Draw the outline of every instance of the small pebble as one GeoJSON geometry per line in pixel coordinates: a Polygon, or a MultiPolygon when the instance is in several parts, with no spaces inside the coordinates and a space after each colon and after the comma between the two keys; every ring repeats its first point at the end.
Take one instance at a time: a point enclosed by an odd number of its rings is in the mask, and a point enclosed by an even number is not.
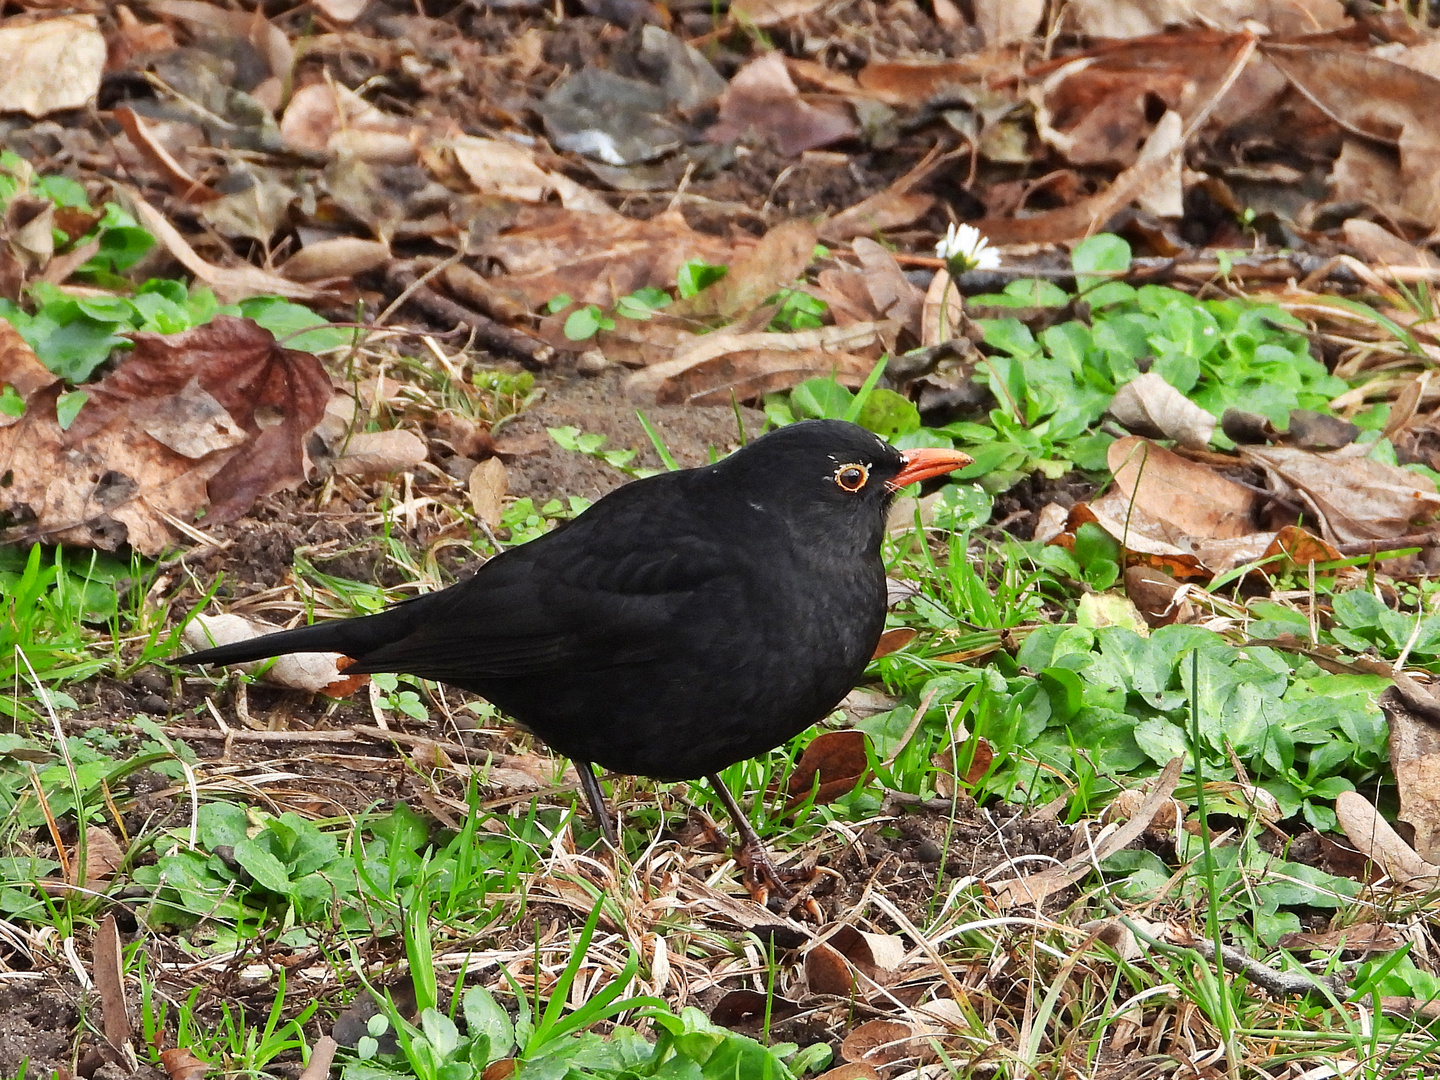
{"type": "Polygon", "coordinates": [[[477,462],[470,458],[458,455],[452,455],[443,462],[444,471],[452,477],[463,482],[467,481],[477,462]]]}
{"type": "Polygon", "coordinates": [[[160,694],[170,689],[170,681],[163,673],[153,668],[145,668],[134,676],[132,681],[135,688],[147,691],[153,694],[160,694]]]}
{"type": "Polygon", "coordinates": [[[591,376],[600,374],[611,366],[603,352],[597,349],[593,349],[582,353],[577,360],[576,369],[580,374],[591,376]]]}
{"type": "Polygon", "coordinates": [[[943,853],[941,845],[932,838],[926,838],[917,845],[916,856],[920,861],[927,863],[938,863],[943,853]]]}
{"type": "Polygon", "coordinates": [[[167,715],[169,711],[169,704],[165,699],[157,694],[150,693],[142,696],[138,702],[138,708],[142,711],[154,715],[167,715]]]}

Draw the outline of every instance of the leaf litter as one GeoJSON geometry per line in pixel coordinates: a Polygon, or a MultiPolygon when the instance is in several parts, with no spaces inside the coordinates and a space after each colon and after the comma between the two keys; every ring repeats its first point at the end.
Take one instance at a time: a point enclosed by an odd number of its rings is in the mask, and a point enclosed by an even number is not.
{"type": "MultiPolygon", "coordinates": [[[[225,598],[250,613],[349,612],[333,581],[295,573],[297,551],[353,578],[421,588],[457,568],[468,508],[492,530],[506,525],[504,492],[540,503],[601,494],[620,478],[593,458],[576,463],[544,442],[544,428],[574,426],[622,447],[647,445],[625,397],[638,399],[684,463],[735,442],[734,422],[668,403],[748,401],[826,374],[858,387],[882,351],[936,349],[923,376],[954,401],[981,375],[966,296],[982,290],[938,272],[923,300],[911,274],[956,202],[1025,264],[1000,281],[1056,270],[1053,247],[1106,225],[1145,242],[1174,280],[1273,281],[1278,268],[1244,260],[1162,261],[1186,249],[1180,192],[1230,207],[1289,186],[1291,213],[1313,224],[1335,207],[1297,200],[1306,171],[1280,162],[1236,163],[1214,153],[1228,138],[1279,147],[1342,135],[1330,193],[1417,238],[1436,224],[1423,187],[1433,116],[1384,108],[1424,87],[1423,56],[1374,57],[1352,43],[1256,42],[1236,16],[1179,37],[1162,32],[1191,13],[1135,10],[1124,24],[1102,5],[1067,5],[1075,29],[1118,39],[1050,59],[1015,48],[1041,30],[1039,5],[899,6],[889,19],[806,3],[745,4],[729,16],[831,43],[802,57],[758,50],[715,56],[688,45],[716,32],[708,9],[633,34],[593,13],[542,25],[523,14],[474,15],[479,34],[405,11],[374,35],[356,5],[319,4],[326,22],[298,67],[290,22],[169,0],[156,24],[118,16],[113,56],[145,42],[162,55],[144,69],[163,115],[117,110],[125,165],[147,179],[145,195],[117,192],[169,255],[226,300],[274,292],[336,305],[419,305],[536,369],[561,365],[530,412],[485,417],[489,446],[436,419],[456,407],[450,392],[409,372],[386,388],[398,355],[364,344],[354,361],[373,370],[371,393],[335,391],[328,374],[249,330],[180,380],[174,340],[143,337],[66,425],[58,413],[60,385],[6,338],[4,379],[24,408],[0,429],[27,478],[68,452],[83,457],[52,503],[25,488],[21,526],[86,546],[160,552],[181,537],[200,546],[164,571],[169,589],[192,573],[244,566],[225,598]],[[607,309],[639,289],[669,289],[693,259],[730,268],[722,287],[604,332],[591,385],[568,384],[571,349],[539,311],[559,294],[607,309]],[[552,150],[524,114],[567,66],[592,96],[623,90],[660,120],[615,130],[540,108],[552,150]],[[342,437],[309,499],[286,493],[308,479],[309,435],[336,397],[402,428],[342,437]],[[840,298],[835,325],[777,330],[743,320],[793,290],[840,298]],[[400,108],[392,87],[369,101],[332,76],[355,62],[404,73],[405,89],[442,108],[400,108]],[[278,185],[245,156],[279,152],[278,136],[301,164],[278,185]],[[383,524],[426,555],[419,564],[366,538],[383,524]],[[938,158],[913,138],[929,124],[954,134],[955,152],[938,158]],[[1039,183],[1004,171],[1043,154],[1053,167],[1039,183]],[[850,249],[822,256],[807,280],[816,236],[850,249]],[[399,245],[433,245],[401,274],[399,245]],[[188,37],[207,43],[182,62],[166,50],[188,37]],[[676,92],[677,73],[687,69],[707,93],[676,92]],[[707,153],[733,137],[744,154],[707,153]],[[620,134],[645,145],[619,155],[620,134]]],[[[569,829],[545,836],[527,898],[547,921],[533,933],[495,930],[478,952],[445,941],[435,966],[502,965],[524,989],[553,984],[597,889],[619,900],[584,972],[588,987],[624,968],[629,949],[649,965],[642,989],[715,1006],[727,982],[763,992],[768,960],[754,943],[732,950],[665,920],[696,911],[802,950],[779,974],[776,1001],[801,1004],[787,1030],[832,1042],[851,1075],[895,1075],[937,1065],[937,1047],[977,1064],[991,1052],[973,1033],[1031,1017],[1025,981],[1003,964],[949,964],[938,952],[972,917],[1014,903],[1036,910],[1010,947],[1040,958],[1075,932],[1042,903],[1090,865],[1052,807],[1006,815],[967,803],[954,786],[933,800],[889,805],[862,829],[836,818],[837,846],[814,840],[799,853],[827,869],[820,928],[725,896],[726,856],[688,852],[662,834],[623,872],[574,849],[569,829]],[[941,857],[989,900],[971,913],[953,890],[935,911],[941,857]],[[1012,871],[1034,857],[1064,865],[1022,877],[1012,871]]],[[[1424,478],[1353,451],[1354,434],[1302,445],[1303,419],[1267,416],[1235,458],[1209,450],[1214,435],[1160,394],[1111,410],[1129,433],[1111,445],[1112,491],[1063,506],[1059,545],[1083,553],[1096,525],[1118,546],[1124,573],[1151,566],[1199,582],[1282,558],[1296,566],[1429,544],[1435,490],[1424,478]],[[1311,535],[1278,525],[1299,506],[1311,535]],[[1142,441],[1174,438],[1190,456],[1142,441]]],[[[214,748],[165,799],[238,789],[309,816],[408,800],[453,826],[465,817],[464,778],[490,776],[489,808],[525,807],[521,774],[553,789],[568,782],[444,695],[431,703],[452,738],[407,731],[404,692],[372,686],[369,703],[328,707],[253,685],[216,702],[192,679],[169,726],[214,748]],[[341,733],[375,742],[363,755],[327,744],[341,733]],[[278,759],[265,756],[286,743],[327,749],[278,759]]],[[[1368,394],[1397,394],[1396,444],[1424,461],[1428,398],[1414,361],[1306,290],[1327,280],[1378,287],[1426,280],[1426,252],[1351,216],[1343,232],[1393,256],[1380,268],[1323,260],[1282,293],[1350,379],[1377,372],[1368,394]]],[[[54,255],[45,215],[33,229],[7,219],[0,278],[10,299],[37,269],[63,285],[86,259],[54,255]]],[[[97,683],[77,726],[127,724],[138,685],[97,683]]],[[[20,110],[42,116],[69,107],[74,86],[21,75],[20,110]]],[[[211,966],[167,943],[167,978],[202,985],[211,966]]],[[[314,991],[336,985],[311,946],[286,960],[314,991]]],[[[1402,782],[1425,855],[1422,752],[1402,782]]],[[[1269,12],[1282,35],[1335,25],[1336,5],[1314,2],[1301,26],[1269,12]]],[[[1219,597],[1194,595],[1187,620],[1234,619],[1219,597]]],[[[44,19],[33,24],[83,50],[89,26],[44,19]]],[[[1398,878],[1424,882],[1412,851],[1375,860],[1398,878]]],[[[1364,812],[1342,791],[1346,833],[1365,851],[1364,812]]],[[[1205,239],[1213,249],[1249,243],[1222,219],[1205,239]]],[[[465,363],[435,336],[425,346],[457,374],[465,363]]],[[[164,1061],[172,1076],[199,1068],[179,1047],[164,1061]]],[[[1045,512],[1044,488],[1016,510],[1027,522],[1045,512]]],[[[1394,306],[1422,356],[1436,346],[1394,306]]],[[[1257,198],[1257,230],[1286,228],[1257,198]]],[[[77,127],[70,153],[103,154],[77,127]]],[[[1142,1024],[1109,1041],[1120,1061],[1142,1024]]],[[[223,318],[191,341],[237,331],[223,318]]],[[[1382,573],[1414,568],[1382,557],[1382,573]]],[[[648,793],[624,808],[643,816],[648,793]]]]}

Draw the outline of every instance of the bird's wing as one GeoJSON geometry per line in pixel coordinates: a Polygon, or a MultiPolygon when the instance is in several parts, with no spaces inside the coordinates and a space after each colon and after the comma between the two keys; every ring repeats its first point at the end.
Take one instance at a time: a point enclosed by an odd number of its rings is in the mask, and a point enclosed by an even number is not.
{"type": "Polygon", "coordinates": [[[655,659],[673,646],[677,617],[701,595],[716,604],[739,592],[740,557],[681,507],[665,500],[618,498],[641,484],[620,490],[562,529],[491,560],[471,580],[405,604],[415,609],[409,632],[360,656],[357,671],[398,671],[458,683],[568,671],[594,670],[655,659]]]}

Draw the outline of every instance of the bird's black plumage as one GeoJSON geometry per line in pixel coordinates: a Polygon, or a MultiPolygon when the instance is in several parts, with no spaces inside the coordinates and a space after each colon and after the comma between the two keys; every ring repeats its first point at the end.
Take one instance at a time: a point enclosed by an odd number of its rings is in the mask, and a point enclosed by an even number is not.
{"type": "Polygon", "coordinates": [[[327,622],[190,654],[185,663],[240,663],[293,652],[338,651],[357,661],[347,672],[401,672],[479,693],[578,765],[594,762],[610,770],[670,780],[696,779],[777,746],[826,715],[859,679],[883,629],[886,591],[880,546],[894,486],[951,470],[969,461],[953,451],[898,451],[858,426],[838,421],[811,421],[776,430],[713,465],[652,476],[621,487],[549,534],[493,557],[470,579],[367,617],[327,622]]]}

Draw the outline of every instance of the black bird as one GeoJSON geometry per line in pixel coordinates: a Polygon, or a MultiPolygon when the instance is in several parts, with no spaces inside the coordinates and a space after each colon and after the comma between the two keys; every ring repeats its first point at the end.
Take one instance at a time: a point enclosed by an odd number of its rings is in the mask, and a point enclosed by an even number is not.
{"type": "Polygon", "coordinates": [[[576,765],[583,788],[607,841],[619,843],[592,766],[674,782],[708,777],[742,836],[741,862],[781,893],[785,891],[745,815],[717,775],[721,769],[774,748],[827,715],[860,678],[883,630],[887,591],[880,549],[888,508],[898,488],[972,463],[968,455],[947,449],[896,450],[867,430],[843,421],[817,420],[779,428],[713,465],[657,475],[622,486],[549,534],[490,558],[470,579],[370,616],[320,623],[189,654],[182,663],[231,665],[297,652],[337,652],[356,660],[346,673],[396,672],[427,678],[480,694],[576,765]]]}

